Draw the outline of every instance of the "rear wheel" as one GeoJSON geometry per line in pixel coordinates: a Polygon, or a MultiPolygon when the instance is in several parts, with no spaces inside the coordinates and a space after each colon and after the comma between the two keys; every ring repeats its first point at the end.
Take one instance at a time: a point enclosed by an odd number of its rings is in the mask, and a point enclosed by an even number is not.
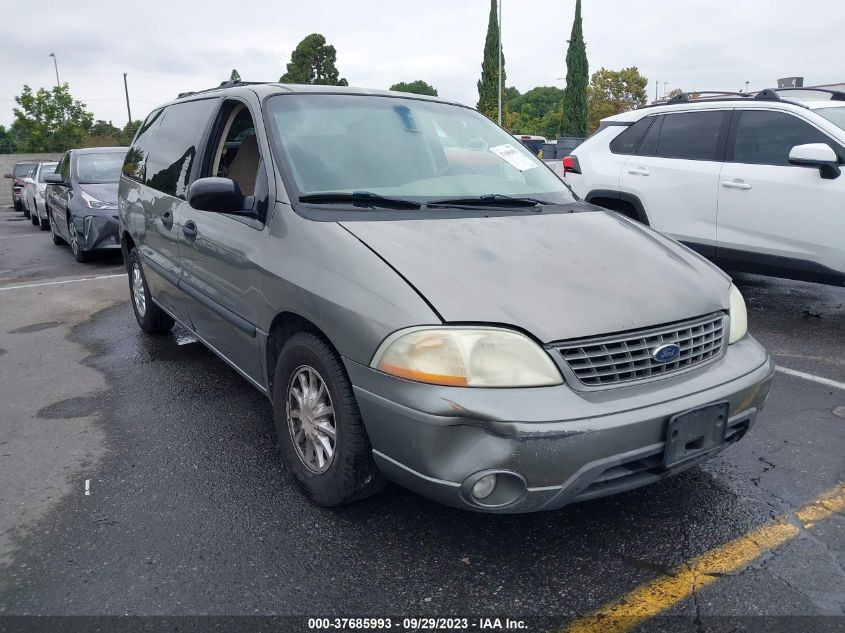
{"type": "Polygon", "coordinates": [[[16,200],[18,201],[13,201],[13,205],[15,210],[18,211],[23,211],[23,208],[21,203],[20,200],[16,200]]]}
{"type": "Polygon", "coordinates": [[[323,339],[311,333],[301,332],[291,337],[284,346],[277,361],[273,392],[274,421],[281,452],[286,465],[310,499],[323,506],[336,506],[368,497],[378,492],[384,485],[384,479],[374,463],[372,451],[349,379],[337,354],[323,339]]]}
{"type": "Polygon", "coordinates": [[[128,255],[127,265],[129,272],[129,286],[133,310],[140,328],[147,334],[161,334],[170,331],[176,321],[155,304],[152,300],[137,250],[133,248],[128,255]]]}
{"type": "Polygon", "coordinates": [[[34,203],[33,205],[33,210],[30,215],[31,217],[30,218],[32,225],[37,226],[40,224],[40,219],[38,214],[37,207],[34,203]]]}
{"type": "Polygon", "coordinates": [[[38,215],[38,225],[41,231],[45,231],[49,229],[49,223],[45,208],[44,218],[41,217],[40,212],[38,215]]]}
{"type": "Polygon", "coordinates": [[[26,206],[22,203],[21,205],[23,213],[25,218],[29,219],[31,216],[30,212],[26,206]]]}

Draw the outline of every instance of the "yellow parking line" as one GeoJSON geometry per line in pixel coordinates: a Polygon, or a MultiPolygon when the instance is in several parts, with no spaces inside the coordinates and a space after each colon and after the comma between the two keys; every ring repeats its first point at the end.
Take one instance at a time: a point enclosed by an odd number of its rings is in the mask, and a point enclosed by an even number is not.
{"type": "Polygon", "coordinates": [[[751,563],[761,555],[777,548],[817,522],[845,510],[845,483],[841,483],[821,495],[814,501],[791,514],[783,516],[715,549],[711,550],[636,588],[618,599],[608,603],[592,613],[575,620],[562,629],[562,633],[622,633],[639,625],[692,595],[696,591],[713,583],[722,575],[737,571],[751,563]]]}

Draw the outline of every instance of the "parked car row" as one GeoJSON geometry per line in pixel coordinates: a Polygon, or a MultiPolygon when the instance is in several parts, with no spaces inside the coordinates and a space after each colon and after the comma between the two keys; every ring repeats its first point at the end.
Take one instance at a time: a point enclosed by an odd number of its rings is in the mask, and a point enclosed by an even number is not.
{"type": "Polygon", "coordinates": [[[21,161],[15,165],[15,188],[20,179],[20,188],[13,192],[13,202],[36,227],[51,231],[53,243],[57,245],[68,244],[73,255],[80,262],[85,261],[92,252],[99,250],[118,250],[120,246],[117,209],[117,194],[118,182],[127,147],[99,147],[95,148],[70,150],[57,162],[21,161]]]}
{"type": "Polygon", "coordinates": [[[604,119],[597,132],[562,161],[565,181],[585,200],[631,217],[681,242],[725,268],[838,285],[845,283],[845,194],[845,92],[803,88],[760,91],[756,96],[736,94],[704,95],[696,100],[682,94],[663,105],[642,108],[604,119]]]}

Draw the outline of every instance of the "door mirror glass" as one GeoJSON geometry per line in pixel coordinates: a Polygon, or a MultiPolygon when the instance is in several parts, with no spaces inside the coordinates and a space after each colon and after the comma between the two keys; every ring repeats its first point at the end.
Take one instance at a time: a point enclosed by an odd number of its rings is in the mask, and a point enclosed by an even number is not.
{"type": "Polygon", "coordinates": [[[827,179],[836,179],[841,173],[836,154],[832,148],[828,145],[823,143],[813,143],[809,144],[799,145],[792,148],[789,155],[789,162],[793,165],[819,169],[821,177],[827,179]]]}
{"type": "Polygon", "coordinates": [[[190,185],[188,192],[187,201],[191,207],[198,210],[219,213],[244,213],[245,198],[239,186],[235,181],[228,178],[216,177],[205,177],[197,180],[190,185]]]}
{"type": "Polygon", "coordinates": [[[52,174],[48,174],[44,176],[44,182],[50,184],[63,184],[62,177],[58,174],[54,173],[52,174]]]}

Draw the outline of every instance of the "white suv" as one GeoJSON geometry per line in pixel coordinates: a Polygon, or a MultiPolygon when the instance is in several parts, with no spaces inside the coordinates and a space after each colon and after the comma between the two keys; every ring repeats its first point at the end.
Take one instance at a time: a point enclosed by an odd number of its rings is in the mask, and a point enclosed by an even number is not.
{"type": "Polygon", "coordinates": [[[755,96],[722,94],[695,98],[683,94],[662,105],[650,106],[603,119],[597,132],[564,160],[564,179],[578,195],[590,202],[614,210],[645,223],[698,251],[724,268],[839,285],[845,283],[845,179],[839,167],[845,163],[845,93],[810,89],[765,90],[755,96]]]}

